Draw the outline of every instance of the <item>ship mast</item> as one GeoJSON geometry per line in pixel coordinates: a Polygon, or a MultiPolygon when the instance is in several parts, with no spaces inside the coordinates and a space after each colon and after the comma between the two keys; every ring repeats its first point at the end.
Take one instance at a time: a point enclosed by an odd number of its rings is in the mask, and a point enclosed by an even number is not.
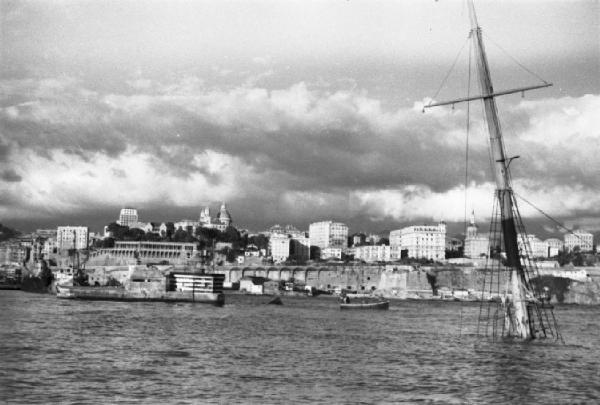
{"type": "Polygon", "coordinates": [[[513,202],[509,168],[510,160],[507,160],[494,94],[488,63],[482,38],[482,31],[478,24],[473,2],[469,1],[469,8],[471,27],[470,34],[474,44],[480,88],[483,96],[484,109],[489,133],[491,153],[494,161],[494,171],[497,189],[496,194],[499,201],[501,213],[501,225],[507,262],[507,266],[511,268],[511,286],[512,300],[506,304],[505,321],[509,335],[523,339],[530,339],[534,333],[530,329],[530,325],[526,299],[524,270],[520,260],[515,220],[513,214],[513,202]]]}
{"type": "Polygon", "coordinates": [[[540,85],[526,87],[497,92],[494,92],[488,63],[482,37],[482,32],[477,20],[473,1],[469,0],[469,11],[471,26],[470,37],[474,45],[481,95],[443,102],[427,104],[425,108],[443,105],[453,105],[457,103],[479,99],[483,101],[489,135],[491,152],[494,162],[494,171],[496,186],[496,193],[501,213],[501,226],[506,256],[506,265],[510,270],[510,281],[511,299],[506,301],[504,318],[507,336],[526,340],[534,338],[536,333],[530,318],[527,299],[527,288],[528,284],[524,267],[520,259],[515,212],[514,202],[509,166],[512,158],[507,158],[495,99],[496,96],[514,93],[551,86],[547,81],[540,85]]]}

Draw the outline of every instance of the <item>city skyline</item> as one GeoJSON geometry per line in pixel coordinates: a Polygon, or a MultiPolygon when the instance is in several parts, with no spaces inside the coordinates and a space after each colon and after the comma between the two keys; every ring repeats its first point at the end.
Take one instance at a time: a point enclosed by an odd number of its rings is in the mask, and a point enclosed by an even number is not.
{"type": "MultiPolygon", "coordinates": [[[[442,218],[459,230],[465,211],[464,190],[465,108],[460,106],[421,113],[421,104],[434,95],[469,33],[467,12],[462,2],[403,2],[399,4],[354,1],[296,2],[176,2],[122,3],[104,1],[76,3],[2,2],[2,46],[0,126],[0,217],[3,224],[26,230],[53,225],[84,224],[95,229],[125,206],[136,206],[145,220],[196,218],[202,206],[227,200],[238,226],[260,231],[276,223],[306,224],[327,219],[344,222],[357,231],[379,231],[416,223],[435,223],[442,218]]],[[[509,154],[522,156],[512,166],[516,192],[575,229],[577,218],[600,231],[599,154],[600,67],[598,3],[594,1],[560,2],[480,2],[475,3],[488,45],[495,88],[512,88],[538,80],[514,64],[493,42],[554,86],[548,89],[498,99],[509,154]]],[[[486,224],[492,206],[493,188],[482,119],[472,116],[470,142],[471,178],[466,207],[486,224]]],[[[465,67],[458,66],[437,99],[465,96],[465,67]]],[[[528,223],[550,232],[557,229],[524,203],[520,208],[528,223]]],[[[458,60],[466,63],[466,50],[458,60]]]]}

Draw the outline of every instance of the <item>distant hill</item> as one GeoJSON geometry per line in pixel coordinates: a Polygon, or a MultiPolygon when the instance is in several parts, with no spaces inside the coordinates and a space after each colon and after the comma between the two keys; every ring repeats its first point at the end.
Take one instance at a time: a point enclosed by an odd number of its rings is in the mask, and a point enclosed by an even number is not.
{"type": "Polygon", "coordinates": [[[19,235],[21,233],[20,232],[14,229],[5,226],[1,224],[0,225],[0,242],[4,241],[19,235]]]}

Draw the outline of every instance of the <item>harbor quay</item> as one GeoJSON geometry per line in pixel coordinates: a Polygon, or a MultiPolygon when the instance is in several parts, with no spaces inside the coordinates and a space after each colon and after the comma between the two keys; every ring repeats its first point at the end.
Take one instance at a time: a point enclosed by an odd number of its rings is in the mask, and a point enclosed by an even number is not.
{"type": "MultiPolygon", "coordinates": [[[[302,293],[306,295],[323,294],[339,295],[344,294],[367,294],[394,299],[459,300],[474,301],[495,299],[506,292],[508,281],[502,272],[491,285],[485,285],[487,269],[462,266],[418,266],[394,264],[378,265],[366,265],[279,266],[236,266],[196,267],[195,272],[223,276],[223,287],[227,290],[237,290],[241,293],[268,295],[302,293]]],[[[552,302],[587,304],[600,304],[600,269],[592,267],[573,269],[552,269],[540,270],[540,278],[547,289],[549,298],[552,302]]],[[[122,265],[120,266],[96,266],[85,270],[90,285],[103,286],[114,280],[124,285],[132,273],[141,274],[145,272],[166,274],[181,269],[176,265],[122,265]]]]}

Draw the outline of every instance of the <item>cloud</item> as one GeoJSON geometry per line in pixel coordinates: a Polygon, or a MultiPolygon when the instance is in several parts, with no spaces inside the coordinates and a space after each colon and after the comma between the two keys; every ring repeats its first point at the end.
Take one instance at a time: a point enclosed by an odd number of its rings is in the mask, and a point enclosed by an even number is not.
{"type": "Polygon", "coordinates": [[[22,178],[14,169],[5,169],[0,175],[0,180],[7,182],[19,182],[23,179],[22,178]]]}
{"type": "MultiPolygon", "coordinates": [[[[253,84],[229,88],[209,88],[201,77],[188,76],[172,83],[151,81],[140,77],[125,84],[122,92],[90,90],[84,81],[68,78],[36,80],[5,80],[0,83],[2,93],[0,155],[9,164],[6,173],[22,177],[18,190],[10,185],[6,191],[12,196],[0,209],[2,215],[51,215],[85,206],[119,205],[122,201],[143,206],[173,205],[190,207],[203,201],[227,200],[247,203],[248,212],[306,221],[315,216],[365,216],[375,220],[415,220],[419,218],[462,220],[464,215],[465,147],[465,109],[438,108],[422,114],[418,103],[410,107],[390,108],[361,89],[330,91],[326,87],[312,88],[303,82],[271,91],[253,84]]],[[[599,162],[600,95],[588,95],[576,98],[543,99],[499,104],[509,154],[522,156],[511,164],[516,189],[555,215],[598,214],[599,162]]],[[[471,120],[468,204],[483,215],[490,210],[493,189],[484,121],[474,116],[471,120]]],[[[524,207],[525,215],[539,215],[524,207]]]]}

